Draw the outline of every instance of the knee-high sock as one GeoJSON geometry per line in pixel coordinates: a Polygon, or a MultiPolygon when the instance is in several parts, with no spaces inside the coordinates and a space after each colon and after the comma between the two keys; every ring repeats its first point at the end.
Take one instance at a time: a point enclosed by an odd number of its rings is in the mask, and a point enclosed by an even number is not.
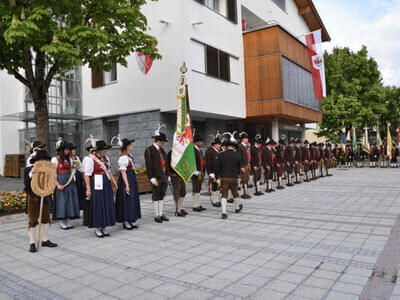
{"type": "Polygon", "coordinates": [[[36,227],[31,227],[33,228],[29,228],[29,234],[30,244],[35,243],[36,231],[36,227]]]}
{"type": "Polygon", "coordinates": [[[218,191],[212,191],[211,194],[211,198],[213,203],[218,203],[218,191]]]}
{"type": "Polygon", "coordinates": [[[182,208],[182,205],[185,198],[183,197],[182,197],[178,200],[178,204],[177,208],[178,206],[178,210],[179,212],[182,208]]]}
{"type": "Polygon", "coordinates": [[[221,201],[221,209],[223,214],[226,214],[227,200],[226,198],[222,198],[221,201]]]}
{"type": "Polygon", "coordinates": [[[153,201],[153,205],[154,211],[156,217],[160,216],[159,211],[159,204],[158,202],[160,201],[153,201]]]}
{"type": "Polygon", "coordinates": [[[163,211],[164,201],[162,200],[160,201],[158,201],[158,208],[159,216],[162,216],[163,215],[163,211]]]}
{"type": "Polygon", "coordinates": [[[239,209],[240,199],[239,198],[235,198],[234,201],[235,209],[239,209]]]}
{"type": "Polygon", "coordinates": [[[46,241],[48,240],[48,236],[49,224],[42,224],[41,227],[41,231],[42,241],[46,241]]]}
{"type": "Polygon", "coordinates": [[[197,202],[197,195],[196,193],[192,193],[192,200],[193,208],[197,208],[199,206],[197,202]]]}

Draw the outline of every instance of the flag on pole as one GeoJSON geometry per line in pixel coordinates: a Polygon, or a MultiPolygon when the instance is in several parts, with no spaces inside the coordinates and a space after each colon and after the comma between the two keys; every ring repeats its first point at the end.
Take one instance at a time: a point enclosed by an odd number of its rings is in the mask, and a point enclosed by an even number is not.
{"type": "Polygon", "coordinates": [[[379,124],[376,128],[376,145],[378,148],[382,146],[382,140],[380,135],[380,131],[379,124]]]}
{"type": "Polygon", "coordinates": [[[356,133],[356,129],[353,125],[352,130],[352,145],[354,152],[357,148],[357,142],[356,133]]]}
{"type": "Polygon", "coordinates": [[[192,128],[191,124],[188,91],[188,87],[185,81],[185,72],[182,71],[185,68],[181,67],[181,84],[178,88],[177,97],[177,116],[176,127],[174,135],[171,158],[171,166],[182,179],[187,183],[195,172],[196,170],[196,164],[193,140],[192,128]]]}
{"type": "Polygon", "coordinates": [[[390,125],[388,121],[387,123],[387,153],[390,160],[392,159],[392,152],[393,144],[391,135],[390,130],[390,125]]]}
{"type": "Polygon", "coordinates": [[[306,35],[306,41],[308,49],[309,59],[310,63],[310,67],[312,71],[312,76],[314,88],[315,98],[320,99],[326,97],[326,87],[325,72],[324,59],[322,47],[322,31],[318,30],[306,35]]]}
{"type": "Polygon", "coordinates": [[[368,129],[369,129],[368,127],[364,127],[364,133],[362,139],[362,148],[365,152],[370,153],[370,146],[368,134],[368,129]]]}

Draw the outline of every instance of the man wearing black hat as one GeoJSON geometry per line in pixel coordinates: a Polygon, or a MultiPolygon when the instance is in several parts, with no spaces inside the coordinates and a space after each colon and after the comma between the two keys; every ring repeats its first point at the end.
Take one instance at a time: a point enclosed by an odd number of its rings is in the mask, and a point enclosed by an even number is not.
{"type": "Polygon", "coordinates": [[[303,168],[304,170],[305,178],[304,182],[309,182],[309,172],[311,168],[310,166],[311,162],[311,155],[310,151],[309,142],[306,140],[305,140],[302,147],[301,147],[303,162],[303,168]]]}
{"type": "Polygon", "coordinates": [[[294,148],[295,144],[295,140],[293,139],[290,140],[290,144],[285,150],[285,160],[286,166],[287,180],[287,186],[293,186],[293,176],[295,157],[295,150],[294,148]]]}
{"type": "Polygon", "coordinates": [[[254,195],[259,196],[264,195],[260,190],[260,184],[262,168],[263,164],[262,163],[262,151],[263,153],[262,144],[263,144],[262,140],[261,135],[257,135],[255,138],[254,146],[253,144],[250,149],[251,158],[250,163],[254,181],[255,191],[254,195]]]}
{"type": "Polygon", "coordinates": [[[173,196],[175,204],[175,216],[180,217],[184,217],[188,214],[187,213],[182,207],[186,194],[186,184],[184,181],[176,172],[172,167],[171,164],[172,155],[172,151],[169,151],[167,155],[167,165],[169,169],[169,173],[171,180],[173,196]]]}
{"type": "Polygon", "coordinates": [[[241,183],[243,191],[242,198],[245,199],[250,199],[251,197],[248,193],[248,188],[250,173],[250,162],[251,158],[250,147],[249,141],[247,133],[243,132],[239,135],[240,143],[238,149],[241,159],[241,183]]]}
{"type": "Polygon", "coordinates": [[[26,161],[26,167],[32,167],[31,160],[36,154],[36,153],[38,150],[42,150],[46,145],[41,143],[40,141],[32,141],[30,145],[30,154],[26,161]]]}
{"type": "Polygon", "coordinates": [[[332,166],[332,159],[333,155],[331,145],[332,144],[328,143],[326,144],[325,153],[325,162],[326,176],[331,176],[333,175],[329,173],[329,170],[332,166]]]}
{"type": "Polygon", "coordinates": [[[273,147],[275,143],[273,140],[267,140],[266,145],[266,146],[263,151],[263,162],[264,170],[266,185],[266,192],[269,193],[273,192],[274,190],[272,186],[273,179],[273,175],[275,170],[275,167],[276,155],[274,150],[273,147]]]}
{"type": "MultiPolygon", "coordinates": [[[[49,161],[50,159],[46,151],[38,149],[35,153],[34,157],[28,162],[30,166],[25,169],[26,174],[25,179],[25,190],[27,193],[28,198],[27,202],[28,224],[29,231],[30,243],[29,251],[33,253],[37,251],[36,246],[35,237],[36,239],[36,228],[40,214],[40,206],[41,198],[32,191],[31,187],[31,183],[32,177],[35,172],[35,168],[34,164],[38,161],[49,161]]],[[[43,204],[41,225],[42,247],[57,247],[57,244],[51,242],[48,238],[48,233],[50,221],[50,215],[51,197],[47,196],[44,200],[43,204]]]]}
{"type": "Polygon", "coordinates": [[[279,139],[279,144],[276,148],[276,156],[277,162],[276,162],[277,182],[277,189],[284,189],[284,188],[281,184],[282,176],[284,175],[285,169],[285,153],[286,147],[285,142],[282,138],[280,141],[279,139]]]}
{"type": "Polygon", "coordinates": [[[200,194],[203,181],[203,173],[205,165],[203,152],[201,148],[203,145],[203,140],[200,135],[196,134],[194,138],[194,150],[196,162],[196,170],[192,178],[192,193],[193,211],[197,212],[201,212],[207,210],[200,205],[200,194]]]}
{"type": "Polygon", "coordinates": [[[301,182],[302,175],[301,171],[303,166],[303,158],[301,148],[302,147],[300,139],[296,139],[294,148],[295,152],[295,159],[294,163],[295,175],[295,182],[296,184],[300,184],[301,182]]]}
{"type": "Polygon", "coordinates": [[[211,193],[211,202],[214,207],[220,207],[221,205],[219,198],[219,189],[217,181],[216,172],[216,162],[221,149],[221,144],[222,144],[221,140],[217,137],[215,137],[212,142],[210,147],[208,147],[205,153],[205,167],[209,177],[209,182],[211,193]]]}
{"type": "Polygon", "coordinates": [[[235,207],[235,212],[239,214],[243,207],[240,201],[238,190],[238,183],[237,178],[240,173],[241,167],[241,158],[239,153],[235,151],[235,143],[233,134],[227,145],[227,150],[221,153],[218,158],[216,162],[216,174],[220,181],[222,198],[221,201],[222,215],[222,219],[227,219],[227,214],[226,210],[227,206],[227,199],[230,190],[234,199],[235,207]]]}
{"type": "Polygon", "coordinates": [[[155,142],[150,147],[146,148],[144,155],[145,157],[146,172],[149,179],[152,185],[152,197],[155,215],[155,222],[160,223],[170,221],[163,213],[164,199],[168,185],[168,180],[169,172],[167,166],[167,158],[166,153],[163,148],[164,145],[167,140],[166,135],[162,133],[158,129],[153,137],[155,142]]]}

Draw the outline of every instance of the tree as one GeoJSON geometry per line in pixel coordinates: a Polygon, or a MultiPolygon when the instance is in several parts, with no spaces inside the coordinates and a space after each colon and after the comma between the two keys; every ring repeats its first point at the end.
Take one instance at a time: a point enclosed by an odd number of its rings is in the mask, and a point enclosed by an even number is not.
{"type": "Polygon", "coordinates": [[[378,123],[376,116],[382,116],[387,110],[385,99],[385,94],[382,84],[381,73],[379,72],[377,62],[372,58],[368,56],[367,48],[364,45],[359,51],[354,52],[347,48],[334,48],[332,53],[325,52],[325,62],[327,86],[327,92],[328,96],[322,101],[323,120],[319,136],[327,136],[336,140],[340,139],[340,132],[341,128],[352,125],[358,127],[370,126],[378,123]]]}
{"type": "Polygon", "coordinates": [[[91,69],[109,71],[115,62],[127,67],[126,57],[134,51],[141,51],[153,58],[161,58],[156,47],[157,43],[156,39],[146,33],[147,27],[147,20],[140,10],[147,0],[8,0],[2,0],[0,4],[0,70],[5,70],[26,86],[32,95],[35,111],[35,119],[37,138],[48,145],[49,129],[47,95],[50,84],[57,74],[63,70],[68,70],[77,65],[88,64],[91,69]]]}

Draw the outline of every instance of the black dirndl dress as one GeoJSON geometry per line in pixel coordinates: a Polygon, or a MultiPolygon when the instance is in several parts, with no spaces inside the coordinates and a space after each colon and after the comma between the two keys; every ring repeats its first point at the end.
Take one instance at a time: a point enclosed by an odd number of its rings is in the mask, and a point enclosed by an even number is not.
{"type": "Polygon", "coordinates": [[[141,218],[140,196],[139,195],[138,186],[135,172],[132,167],[128,168],[126,172],[130,190],[130,194],[128,195],[125,190],[126,186],[124,181],[122,175],[119,176],[115,207],[116,211],[116,218],[118,223],[127,222],[135,222],[141,218]]]}

